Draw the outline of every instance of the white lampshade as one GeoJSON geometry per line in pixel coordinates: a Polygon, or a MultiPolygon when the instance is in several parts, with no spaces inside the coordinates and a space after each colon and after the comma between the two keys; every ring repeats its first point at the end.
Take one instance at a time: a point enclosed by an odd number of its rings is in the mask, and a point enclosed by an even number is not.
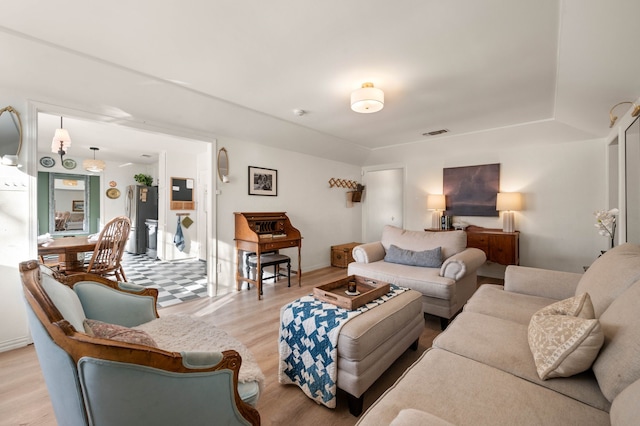
{"type": "Polygon", "coordinates": [[[380,111],[384,106],[384,93],[381,89],[374,88],[373,83],[363,83],[361,88],[356,90],[351,93],[351,109],[356,112],[361,113],[372,113],[380,111]]]}
{"type": "Polygon", "coordinates": [[[446,210],[446,200],[445,195],[439,194],[429,194],[427,197],[427,209],[432,210],[446,210]]]}
{"type": "Polygon", "coordinates": [[[503,232],[515,232],[515,220],[513,211],[517,211],[522,210],[522,197],[520,193],[515,192],[513,193],[497,193],[496,210],[503,212],[503,232]]]}
{"type": "Polygon", "coordinates": [[[518,211],[522,209],[522,198],[521,193],[515,192],[511,193],[498,193],[497,196],[496,206],[496,210],[501,211],[518,211]]]}
{"type": "Polygon", "coordinates": [[[71,145],[71,141],[69,133],[66,129],[61,128],[56,130],[52,142],[52,152],[57,153],[60,148],[61,141],[65,152],[70,145],[71,145]]]}

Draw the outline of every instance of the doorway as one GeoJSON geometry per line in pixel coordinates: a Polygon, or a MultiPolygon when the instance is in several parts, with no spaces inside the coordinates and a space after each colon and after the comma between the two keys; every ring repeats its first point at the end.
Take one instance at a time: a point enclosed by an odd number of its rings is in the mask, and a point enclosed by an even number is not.
{"type": "Polygon", "coordinates": [[[372,242],[381,240],[382,231],[385,225],[391,225],[402,228],[404,215],[404,182],[405,170],[404,166],[399,166],[380,169],[364,169],[363,181],[366,187],[366,195],[363,207],[363,242],[372,242]]]}

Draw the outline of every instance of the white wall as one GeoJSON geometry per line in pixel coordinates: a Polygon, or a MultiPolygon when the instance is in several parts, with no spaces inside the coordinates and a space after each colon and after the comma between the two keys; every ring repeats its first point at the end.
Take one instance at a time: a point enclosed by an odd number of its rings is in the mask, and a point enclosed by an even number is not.
{"type": "MultiPolygon", "coordinates": [[[[217,229],[218,253],[221,271],[218,276],[218,294],[235,289],[234,250],[234,212],[286,212],[293,226],[299,230],[303,238],[301,267],[303,272],[313,270],[330,265],[330,246],[360,240],[361,236],[361,203],[353,203],[353,207],[347,207],[346,188],[330,188],[328,181],[333,177],[361,182],[360,167],[227,138],[220,138],[218,142],[218,148],[226,147],[229,157],[229,183],[223,184],[218,180],[219,194],[217,198],[217,229]],[[248,196],[248,166],[276,169],[278,173],[278,196],[248,196]]],[[[281,252],[292,257],[292,270],[297,269],[297,249],[288,249],[281,252]]]]}
{"type": "MultiPolygon", "coordinates": [[[[376,150],[367,161],[368,165],[398,162],[406,164],[407,172],[405,223],[407,229],[423,229],[431,226],[431,212],[426,210],[426,197],[428,193],[441,194],[443,168],[496,163],[501,164],[500,190],[506,192],[522,192],[524,197],[524,210],[516,213],[516,229],[520,230],[520,265],[576,272],[583,272],[583,266],[590,264],[607,245],[606,239],[599,236],[595,230],[593,212],[607,207],[605,158],[606,148],[604,140],[590,140],[561,143],[547,143],[543,140],[536,144],[519,147],[517,138],[510,134],[507,140],[499,130],[482,136],[482,138],[494,139],[498,148],[489,150],[481,149],[487,145],[477,143],[480,135],[470,135],[427,143],[408,145],[399,148],[376,150]]],[[[471,224],[491,228],[502,228],[501,217],[460,217],[471,224]]],[[[502,276],[505,269],[498,264],[482,267],[481,274],[491,276],[502,276]]]]}
{"type": "MultiPolygon", "coordinates": [[[[164,178],[160,176],[159,190],[159,225],[158,256],[164,260],[175,260],[191,258],[199,258],[201,250],[205,250],[205,241],[198,241],[199,234],[198,229],[205,224],[199,223],[195,210],[170,210],[170,200],[172,188],[171,183],[171,177],[193,179],[194,185],[193,191],[195,203],[200,203],[204,201],[197,198],[200,183],[198,181],[200,163],[198,157],[207,153],[203,143],[204,152],[199,155],[186,155],[178,151],[168,151],[160,157],[165,159],[164,178]],[[194,222],[189,228],[181,226],[185,242],[184,251],[180,252],[173,242],[177,227],[178,217],[175,213],[187,213],[194,222]]],[[[178,147],[180,142],[176,141],[178,147]]],[[[160,175],[164,172],[157,172],[160,175]]]]}
{"type": "Polygon", "coordinates": [[[137,183],[133,176],[140,173],[149,174],[157,180],[157,176],[151,173],[154,167],[153,165],[138,164],[134,164],[124,167],[119,167],[121,163],[106,161],[106,169],[101,173],[100,188],[101,186],[100,197],[100,204],[101,208],[100,221],[102,226],[115,217],[126,214],[125,205],[126,189],[128,185],[136,185],[137,183]],[[120,197],[113,199],[106,196],[106,191],[111,188],[109,182],[115,182],[116,186],[113,186],[120,191],[120,197]]]}
{"type": "Polygon", "coordinates": [[[20,168],[14,167],[0,166],[0,242],[0,311],[0,352],[24,346],[28,344],[30,340],[21,283],[18,271],[18,263],[36,256],[31,249],[30,237],[35,238],[35,226],[29,223],[30,217],[29,206],[30,194],[35,192],[35,178],[28,176],[29,167],[28,163],[29,151],[26,147],[28,138],[33,136],[28,132],[27,125],[28,116],[26,99],[4,88],[0,88],[2,95],[1,107],[12,105],[20,114],[23,125],[23,148],[19,158],[20,168]]]}

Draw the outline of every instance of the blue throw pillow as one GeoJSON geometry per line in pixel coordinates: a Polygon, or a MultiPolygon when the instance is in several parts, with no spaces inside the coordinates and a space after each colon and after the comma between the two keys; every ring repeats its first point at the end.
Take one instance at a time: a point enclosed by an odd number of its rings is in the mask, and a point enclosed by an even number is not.
{"type": "Polygon", "coordinates": [[[400,248],[392,244],[387,252],[384,259],[386,262],[416,266],[439,268],[442,266],[443,260],[442,261],[441,246],[430,250],[420,251],[414,251],[400,248]]]}

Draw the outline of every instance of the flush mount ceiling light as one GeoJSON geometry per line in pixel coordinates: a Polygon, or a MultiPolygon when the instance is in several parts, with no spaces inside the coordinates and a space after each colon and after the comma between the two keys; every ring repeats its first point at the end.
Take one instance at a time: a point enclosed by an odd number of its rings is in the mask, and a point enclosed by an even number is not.
{"type": "Polygon", "coordinates": [[[381,90],[374,87],[373,83],[367,82],[368,83],[363,83],[361,88],[356,90],[351,93],[351,109],[356,112],[361,113],[372,113],[380,111],[384,106],[384,92],[381,90]]]}
{"type": "Polygon", "coordinates": [[[611,108],[609,112],[610,120],[610,126],[608,127],[612,128],[618,118],[617,116],[613,115],[613,112],[615,108],[621,105],[628,104],[632,105],[633,109],[631,115],[633,117],[637,117],[640,113],[640,106],[639,106],[634,103],[629,101],[624,101],[626,102],[621,102],[615,105],[611,108]]]}
{"type": "Polygon", "coordinates": [[[70,136],[67,130],[63,128],[63,117],[61,116],[60,120],[61,124],[59,129],[56,129],[52,142],[51,149],[52,152],[60,155],[61,161],[63,161],[63,157],[67,154],[69,146],[71,145],[71,141],[70,136]]]}
{"type": "Polygon", "coordinates": [[[83,168],[90,172],[103,172],[106,166],[104,161],[95,159],[95,153],[100,149],[96,147],[89,147],[93,152],[93,159],[88,159],[83,161],[83,168]]]}

